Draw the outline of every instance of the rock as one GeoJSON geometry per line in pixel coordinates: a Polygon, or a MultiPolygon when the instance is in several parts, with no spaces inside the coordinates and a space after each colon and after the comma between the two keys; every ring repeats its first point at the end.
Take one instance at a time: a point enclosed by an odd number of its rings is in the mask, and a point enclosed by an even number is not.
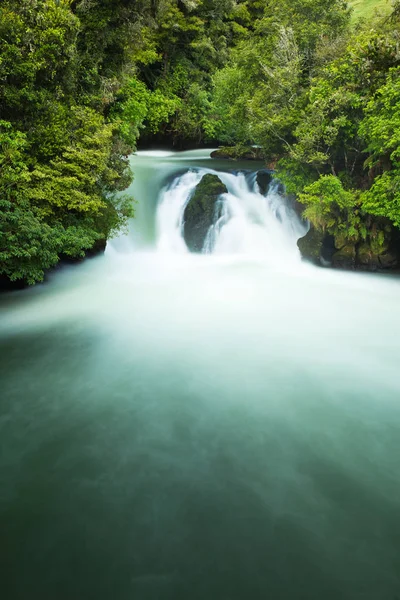
{"type": "Polygon", "coordinates": [[[354,245],[346,245],[338,251],[333,254],[332,259],[332,266],[335,268],[351,270],[355,268],[356,264],[356,250],[354,245]]]}
{"type": "Polygon", "coordinates": [[[187,246],[191,252],[201,252],[209,229],[214,224],[215,206],[217,201],[221,194],[227,193],[227,189],[217,175],[209,174],[205,174],[197,186],[185,209],[184,216],[184,238],[187,246]]]}
{"type": "Polygon", "coordinates": [[[107,244],[107,239],[103,238],[101,238],[95,242],[91,249],[87,250],[85,254],[86,257],[91,257],[96,256],[105,252],[107,244]]]}
{"type": "Polygon", "coordinates": [[[303,213],[305,209],[305,208],[304,204],[300,203],[297,198],[298,197],[294,194],[287,194],[287,197],[290,204],[293,209],[301,220],[305,220],[303,218],[303,213]]]}
{"type": "Polygon", "coordinates": [[[234,157],[231,151],[233,149],[225,148],[221,148],[212,152],[210,155],[212,159],[229,159],[233,160],[235,158],[234,157]]]}
{"type": "Polygon", "coordinates": [[[211,158],[216,159],[243,160],[251,160],[260,161],[265,158],[262,148],[254,146],[243,147],[241,146],[235,146],[231,147],[221,147],[217,150],[211,153],[211,158]]]}
{"type": "Polygon", "coordinates": [[[336,252],[334,236],[329,234],[324,234],[323,245],[321,253],[321,264],[324,266],[332,266],[332,258],[335,252],[336,252]]]}
{"type": "Polygon", "coordinates": [[[261,194],[266,195],[268,191],[271,182],[273,178],[271,172],[265,169],[264,169],[257,172],[256,180],[261,194]]]}
{"type": "Polygon", "coordinates": [[[374,271],[380,268],[380,264],[379,255],[375,254],[367,243],[363,243],[365,244],[360,245],[357,251],[357,261],[359,265],[365,269],[374,271]]]}
{"type": "Polygon", "coordinates": [[[379,255],[379,262],[380,268],[385,269],[392,269],[397,267],[399,263],[399,257],[394,253],[390,252],[386,252],[386,253],[379,255]]]}
{"type": "Polygon", "coordinates": [[[315,228],[311,227],[307,234],[303,237],[298,240],[297,244],[300,250],[301,254],[303,258],[312,262],[316,264],[321,264],[321,256],[323,247],[324,239],[324,233],[317,231],[315,228]]]}
{"type": "Polygon", "coordinates": [[[337,233],[334,237],[334,245],[337,250],[340,250],[347,245],[348,245],[348,240],[345,232],[340,232],[342,233],[337,233]]]}

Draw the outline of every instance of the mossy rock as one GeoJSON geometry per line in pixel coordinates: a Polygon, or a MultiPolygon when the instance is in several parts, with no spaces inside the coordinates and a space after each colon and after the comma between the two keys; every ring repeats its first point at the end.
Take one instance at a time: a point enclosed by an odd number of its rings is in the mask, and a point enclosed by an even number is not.
{"type": "Polygon", "coordinates": [[[184,238],[187,246],[191,252],[201,252],[208,232],[214,221],[216,204],[220,196],[228,191],[226,187],[217,175],[209,174],[205,174],[196,187],[185,209],[184,216],[184,238]]]}
{"type": "Polygon", "coordinates": [[[262,148],[255,147],[251,146],[235,146],[231,147],[221,147],[217,150],[211,153],[211,158],[215,159],[238,160],[253,160],[258,161],[263,160],[265,156],[262,148]]]}
{"type": "Polygon", "coordinates": [[[301,254],[303,258],[312,262],[316,264],[320,264],[321,255],[323,247],[324,241],[324,233],[316,230],[315,228],[311,227],[307,234],[303,237],[298,240],[297,244],[300,250],[301,254]]]}
{"type": "Polygon", "coordinates": [[[337,233],[334,237],[334,243],[336,250],[340,250],[344,247],[349,243],[347,238],[346,233],[340,232],[342,233],[337,233]]]}
{"type": "Polygon", "coordinates": [[[386,253],[379,255],[379,264],[381,269],[393,269],[399,266],[399,257],[396,253],[392,252],[386,252],[386,253]]]}
{"type": "Polygon", "coordinates": [[[332,259],[332,266],[336,268],[350,270],[355,269],[356,263],[356,250],[354,245],[347,245],[340,250],[334,253],[332,259]]]}
{"type": "Polygon", "coordinates": [[[370,245],[365,243],[358,248],[357,253],[357,260],[360,265],[361,266],[369,270],[377,270],[380,266],[379,255],[373,252],[370,245]]]}

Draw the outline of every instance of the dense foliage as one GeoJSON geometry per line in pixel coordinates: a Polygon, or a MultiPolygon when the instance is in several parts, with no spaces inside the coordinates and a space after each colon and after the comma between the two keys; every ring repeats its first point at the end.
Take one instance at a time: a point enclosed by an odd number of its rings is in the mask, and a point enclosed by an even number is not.
{"type": "Polygon", "coordinates": [[[387,252],[395,230],[400,227],[400,156],[399,152],[400,60],[399,4],[395,3],[391,16],[356,22],[345,0],[2,0],[0,14],[0,275],[33,283],[42,279],[45,271],[65,256],[75,259],[100,246],[124,225],[133,212],[132,201],[121,193],[131,182],[128,157],[140,139],[161,139],[178,146],[208,142],[234,146],[234,155],[239,155],[242,147],[257,144],[289,188],[305,206],[305,214],[317,229],[334,237],[336,248],[357,247],[374,254],[387,252]]]}
{"type": "Polygon", "coordinates": [[[90,20],[84,13],[85,2],[77,3],[66,0],[4,0],[0,8],[0,183],[0,273],[13,280],[21,279],[33,284],[43,278],[44,270],[56,264],[63,255],[76,258],[101,243],[122,225],[132,213],[131,203],[116,193],[126,187],[130,180],[127,160],[121,155],[129,150],[121,148],[117,124],[107,119],[105,107],[107,101],[103,88],[109,85],[109,77],[116,77],[123,62],[113,65],[106,76],[107,46],[97,56],[90,47],[90,20]]]}

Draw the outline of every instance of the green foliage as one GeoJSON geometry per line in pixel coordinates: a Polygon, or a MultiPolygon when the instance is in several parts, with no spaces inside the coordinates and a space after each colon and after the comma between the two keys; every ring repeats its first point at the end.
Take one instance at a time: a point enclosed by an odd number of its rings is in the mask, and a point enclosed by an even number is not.
{"type": "Polygon", "coordinates": [[[347,29],[349,22],[349,13],[345,2],[338,0],[331,2],[324,0],[298,0],[294,1],[282,0],[277,3],[268,2],[256,3],[258,11],[249,36],[238,40],[232,52],[232,59],[227,66],[213,75],[214,97],[212,116],[218,123],[218,132],[226,131],[223,142],[254,142],[263,146],[267,155],[273,158],[287,154],[294,141],[294,132],[302,117],[302,112],[306,102],[306,93],[309,83],[310,73],[322,59],[321,45],[330,45],[347,29]]]}
{"type": "Polygon", "coordinates": [[[364,119],[360,126],[360,134],[367,144],[367,150],[369,154],[366,164],[373,179],[371,187],[363,193],[363,206],[365,210],[374,215],[387,217],[398,227],[400,227],[400,66],[389,71],[386,82],[376,93],[366,107],[364,119]]]}
{"type": "Polygon", "coordinates": [[[118,172],[113,170],[108,163],[111,152],[113,129],[112,125],[106,125],[102,116],[88,108],[78,107],[73,109],[75,129],[72,133],[71,142],[60,155],[51,160],[48,164],[42,165],[38,164],[31,173],[32,189],[29,194],[31,199],[36,204],[40,204],[47,213],[66,211],[75,211],[81,213],[96,213],[105,206],[106,195],[113,190],[119,177],[118,172]]]}
{"type": "Polygon", "coordinates": [[[363,193],[363,206],[364,210],[371,214],[389,218],[398,227],[400,227],[400,193],[399,189],[400,181],[400,169],[397,168],[390,171],[387,171],[376,177],[370,189],[363,193]]]}
{"type": "Polygon", "coordinates": [[[172,93],[170,96],[165,96],[161,90],[157,89],[153,92],[148,89],[144,83],[136,78],[130,79],[122,86],[117,95],[115,103],[111,111],[111,115],[118,128],[119,135],[131,148],[135,148],[142,129],[147,128],[151,133],[155,133],[160,129],[162,125],[168,122],[170,117],[175,113],[181,104],[180,99],[172,93]]]}
{"type": "Polygon", "coordinates": [[[336,237],[343,236],[345,240],[355,242],[359,240],[364,233],[361,229],[361,223],[359,215],[359,194],[353,190],[345,190],[340,180],[336,177],[332,175],[326,175],[320,177],[317,181],[305,187],[303,192],[299,196],[299,200],[307,207],[303,215],[309,219],[317,230],[326,231],[336,237]]]}
{"type": "Polygon", "coordinates": [[[305,215],[316,227],[334,235],[340,242],[356,243],[368,236],[370,249],[384,248],[391,236],[391,228],[387,224],[389,219],[396,227],[400,226],[400,196],[398,192],[400,171],[399,133],[400,129],[400,70],[399,35],[396,18],[390,21],[382,21],[379,25],[379,32],[372,28],[357,30],[349,33],[345,44],[340,42],[338,55],[324,64],[316,66],[297,125],[289,129],[292,136],[278,163],[279,176],[306,206],[305,215]],[[347,197],[349,205],[342,204],[347,197]]]}
{"type": "MultiPolygon", "coordinates": [[[[101,240],[105,240],[123,226],[132,214],[132,203],[125,198],[119,198],[117,193],[129,184],[131,177],[125,156],[130,150],[118,136],[117,125],[106,122],[105,103],[98,102],[106,87],[113,87],[100,73],[98,56],[92,55],[89,72],[98,74],[85,89],[83,68],[87,69],[88,53],[83,49],[88,31],[73,9],[77,3],[67,0],[5,0],[0,8],[0,113],[3,119],[0,125],[0,273],[13,280],[21,279],[29,283],[41,281],[46,270],[56,264],[62,255],[79,257],[101,240]]],[[[85,3],[80,1],[77,12],[84,9],[85,3]]],[[[101,52],[105,61],[108,51],[103,48],[101,52]]],[[[114,79],[119,74],[116,70],[112,75],[114,79]]]]}
{"type": "Polygon", "coordinates": [[[30,283],[43,279],[43,270],[52,266],[57,263],[60,244],[57,233],[47,224],[42,219],[35,208],[31,207],[26,197],[26,189],[30,182],[30,175],[24,160],[24,153],[27,144],[25,135],[17,131],[13,131],[10,123],[1,120],[0,125],[0,274],[6,275],[13,281],[19,279],[25,279],[30,283]]]}

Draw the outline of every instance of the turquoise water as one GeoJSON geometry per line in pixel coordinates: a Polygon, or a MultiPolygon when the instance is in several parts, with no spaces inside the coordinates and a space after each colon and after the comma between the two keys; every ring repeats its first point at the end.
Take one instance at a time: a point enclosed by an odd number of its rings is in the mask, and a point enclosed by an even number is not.
{"type": "MultiPolygon", "coordinates": [[[[295,252],[274,256],[271,247],[261,245],[259,253],[243,251],[199,256],[156,250],[161,226],[156,216],[161,190],[174,173],[209,164],[200,153],[165,157],[144,154],[133,159],[137,175],[134,190],[140,206],[130,236],[113,242],[105,256],[54,274],[46,285],[1,298],[0,337],[0,551],[3,599],[230,600],[255,599],[394,600],[400,597],[400,319],[400,282],[396,278],[322,270],[301,263],[295,252]]],[[[253,231],[244,216],[236,231],[253,231]]]]}

